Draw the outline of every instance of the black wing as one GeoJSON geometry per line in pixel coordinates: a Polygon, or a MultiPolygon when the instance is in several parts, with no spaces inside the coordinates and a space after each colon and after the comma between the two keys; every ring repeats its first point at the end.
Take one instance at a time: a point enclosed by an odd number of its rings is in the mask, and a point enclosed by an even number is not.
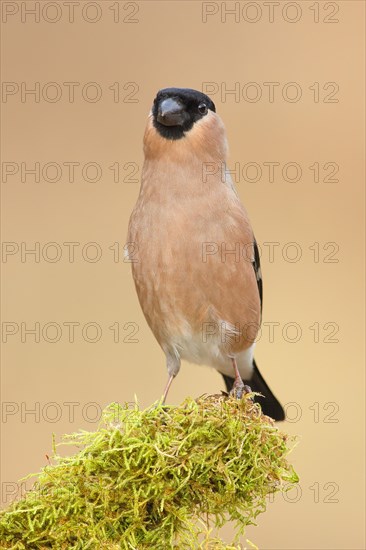
{"type": "Polygon", "coordinates": [[[256,241],[254,237],[254,244],[253,242],[254,250],[254,259],[252,263],[255,272],[257,283],[260,299],[261,308],[261,312],[262,314],[263,300],[263,285],[261,269],[260,262],[260,258],[258,246],[256,241]]]}
{"type": "MultiPolygon", "coordinates": [[[[260,372],[256,364],[255,360],[253,360],[253,372],[250,380],[244,380],[244,383],[250,386],[252,390],[260,393],[265,397],[256,396],[255,401],[259,402],[262,408],[263,413],[278,421],[285,420],[285,414],[283,408],[267,384],[260,372]]],[[[260,262],[259,250],[255,238],[253,243],[254,249],[254,257],[252,264],[255,272],[260,300],[261,313],[262,315],[263,299],[263,285],[260,262]]],[[[235,379],[226,375],[222,375],[224,379],[227,391],[231,390],[235,379]]]]}

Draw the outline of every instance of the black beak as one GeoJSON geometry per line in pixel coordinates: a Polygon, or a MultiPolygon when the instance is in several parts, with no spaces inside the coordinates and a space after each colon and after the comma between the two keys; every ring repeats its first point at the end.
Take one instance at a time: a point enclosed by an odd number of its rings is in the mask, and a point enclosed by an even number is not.
{"type": "Polygon", "coordinates": [[[179,126],[183,125],[186,120],[186,113],[183,106],[177,101],[171,98],[169,98],[162,101],[159,106],[158,110],[157,119],[158,122],[166,126],[179,126]]]}

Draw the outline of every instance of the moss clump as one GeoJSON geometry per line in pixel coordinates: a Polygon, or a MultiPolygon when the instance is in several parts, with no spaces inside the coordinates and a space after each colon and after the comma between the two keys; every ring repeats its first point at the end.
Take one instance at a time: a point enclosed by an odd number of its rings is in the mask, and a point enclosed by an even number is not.
{"type": "Polygon", "coordinates": [[[127,550],[208,548],[214,550],[236,548],[211,537],[211,528],[218,529],[228,521],[234,521],[237,535],[236,545],[248,524],[253,524],[257,515],[265,510],[267,495],[299,480],[288,460],[288,436],[280,431],[247,394],[240,400],[224,396],[204,396],[195,401],[188,397],[180,407],[158,405],[141,412],[136,404],[133,408],[112,404],[104,412],[101,424],[96,432],[83,431],[63,438],[63,444],[73,444],[80,450],[72,457],[60,457],[54,449],[53,464],[43,468],[34,487],[24,497],[0,513],[0,548],[16,550],[88,550],[127,550]]]}

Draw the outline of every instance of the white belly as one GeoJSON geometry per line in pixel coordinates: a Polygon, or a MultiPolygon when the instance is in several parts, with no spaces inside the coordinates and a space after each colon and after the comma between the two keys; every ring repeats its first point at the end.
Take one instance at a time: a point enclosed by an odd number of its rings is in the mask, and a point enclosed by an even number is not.
{"type": "MultiPolygon", "coordinates": [[[[211,366],[221,373],[229,376],[234,377],[234,372],[231,358],[235,355],[229,355],[223,346],[222,333],[207,335],[202,334],[204,333],[194,334],[188,325],[187,330],[172,339],[171,345],[174,349],[177,356],[191,363],[196,364],[211,366]]],[[[242,378],[247,380],[251,378],[253,367],[253,359],[255,342],[246,349],[236,354],[235,357],[240,374],[242,378]]]]}

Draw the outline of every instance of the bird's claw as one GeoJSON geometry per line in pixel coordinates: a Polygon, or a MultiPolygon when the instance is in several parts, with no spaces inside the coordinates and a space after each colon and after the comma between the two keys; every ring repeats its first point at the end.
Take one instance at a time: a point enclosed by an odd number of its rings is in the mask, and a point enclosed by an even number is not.
{"type": "Polygon", "coordinates": [[[246,385],[243,383],[234,383],[233,387],[229,394],[229,395],[234,397],[238,399],[241,399],[244,395],[252,392],[250,386],[246,385]]]}

